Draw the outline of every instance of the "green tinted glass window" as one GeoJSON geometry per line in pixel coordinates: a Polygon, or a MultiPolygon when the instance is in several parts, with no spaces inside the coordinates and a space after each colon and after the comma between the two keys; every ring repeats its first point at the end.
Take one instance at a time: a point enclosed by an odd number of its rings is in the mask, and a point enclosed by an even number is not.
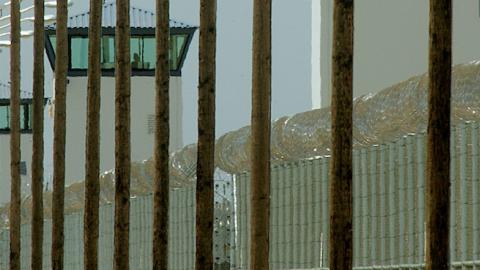
{"type": "Polygon", "coordinates": [[[144,68],[147,69],[154,70],[156,65],[156,41],[154,37],[144,37],[143,40],[143,56],[144,68]]]}
{"type": "Polygon", "coordinates": [[[0,108],[0,129],[3,130],[8,130],[10,126],[10,106],[8,105],[1,105],[0,108]]]}
{"type": "MultiPolygon", "coordinates": [[[[154,36],[132,36],[130,42],[130,49],[131,65],[133,70],[154,70],[156,62],[156,41],[154,36]]],[[[70,42],[70,50],[71,54],[70,59],[70,65],[71,69],[77,69],[86,70],[88,67],[88,37],[80,36],[72,36],[70,42]]],[[[188,36],[187,34],[180,34],[178,35],[172,35],[170,39],[170,48],[169,52],[170,66],[170,70],[178,70],[186,43],[188,36]]],[[[101,42],[101,59],[102,69],[106,70],[115,68],[115,36],[103,36],[101,42]]],[[[56,39],[54,35],[50,35],[51,45],[55,47],[56,39]]]]}
{"type": "Polygon", "coordinates": [[[153,70],[155,67],[155,41],[154,37],[132,37],[130,42],[131,62],[132,69],[137,70],[153,70]]]}
{"type": "Polygon", "coordinates": [[[88,38],[86,37],[72,37],[71,42],[71,68],[74,69],[87,69],[88,67],[88,38]]]}
{"type": "Polygon", "coordinates": [[[183,34],[181,35],[172,35],[170,39],[170,51],[169,55],[170,59],[170,69],[173,70],[177,70],[179,67],[183,50],[184,47],[187,39],[187,35],[183,34]]]}
{"type": "Polygon", "coordinates": [[[56,52],[56,37],[55,35],[51,35],[49,36],[51,43],[51,44],[53,48],[55,54],[56,52]]]}
{"type": "MultiPolygon", "coordinates": [[[[20,127],[21,131],[30,131],[32,128],[32,111],[31,104],[21,104],[20,111],[20,127]]],[[[10,123],[11,119],[10,114],[10,106],[5,104],[1,105],[0,106],[0,130],[10,130],[10,123]]]]}
{"type": "Polygon", "coordinates": [[[20,114],[20,121],[21,129],[24,130],[31,130],[32,128],[32,122],[31,124],[32,118],[32,105],[30,104],[23,104],[21,105],[20,114]]]}
{"type": "Polygon", "coordinates": [[[105,69],[114,69],[115,67],[115,40],[114,36],[103,36],[101,42],[101,60],[102,68],[105,69]]]}

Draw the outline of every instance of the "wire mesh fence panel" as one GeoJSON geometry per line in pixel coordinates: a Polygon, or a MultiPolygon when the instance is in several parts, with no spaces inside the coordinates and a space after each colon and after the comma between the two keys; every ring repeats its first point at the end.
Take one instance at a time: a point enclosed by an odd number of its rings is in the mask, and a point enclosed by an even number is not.
{"type": "MultiPolygon", "coordinates": [[[[425,134],[406,135],[394,142],[353,150],[353,223],[354,269],[423,269],[425,256],[425,217],[426,141],[425,134]]],[[[271,189],[271,200],[270,269],[324,269],[328,266],[329,228],[329,178],[330,156],[272,166],[271,189]]],[[[452,264],[451,269],[480,269],[480,256],[479,191],[479,123],[465,123],[452,129],[451,160],[451,175],[450,250],[452,264]]],[[[230,269],[249,269],[250,219],[250,174],[244,173],[232,177],[233,192],[230,198],[228,184],[216,184],[218,195],[215,202],[215,258],[219,265],[230,265],[230,269]]],[[[171,190],[170,197],[169,270],[194,269],[195,237],[195,190],[192,186],[171,190]]],[[[130,269],[150,269],[152,252],[152,196],[131,198],[130,269]]],[[[83,211],[65,216],[65,269],[83,269],[83,211]]],[[[113,270],[113,252],[114,204],[105,204],[100,207],[99,250],[99,265],[102,270],[113,270]]],[[[22,224],[21,244],[22,248],[21,258],[22,269],[30,269],[31,245],[31,224],[22,224]]],[[[1,230],[0,235],[0,269],[8,269],[9,259],[9,230],[1,230]]],[[[50,269],[51,237],[51,220],[45,220],[43,269],[50,269]]]]}
{"type": "MultiPolygon", "coordinates": [[[[174,270],[181,269],[193,269],[194,248],[190,246],[194,245],[194,203],[194,191],[193,187],[171,190],[170,249],[170,269],[174,270]]],[[[152,205],[153,207],[152,196],[131,198],[130,215],[130,269],[150,269],[152,257],[152,205]]],[[[83,270],[83,211],[65,216],[65,249],[64,268],[71,270],[83,270]]],[[[106,270],[113,269],[113,248],[114,204],[105,204],[100,207],[99,215],[100,219],[99,230],[99,269],[106,270]]],[[[30,269],[31,245],[31,229],[30,224],[22,224],[21,243],[22,247],[21,254],[22,269],[30,269]]],[[[51,220],[44,220],[43,269],[51,269],[51,220]]],[[[9,239],[8,230],[2,230],[0,234],[0,269],[8,269],[9,261],[9,239]]]]}
{"type": "MultiPolygon", "coordinates": [[[[392,142],[354,150],[353,155],[353,219],[354,269],[424,269],[426,232],[425,218],[426,134],[409,134],[392,142]]],[[[299,161],[273,166],[271,182],[271,228],[271,269],[321,269],[328,266],[328,194],[329,156],[324,156],[313,160],[299,161]]],[[[450,226],[452,269],[480,269],[479,254],[480,229],[478,220],[479,202],[478,195],[480,191],[478,169],[479,165],[479,125],[475,123],[464,123],[452,129],[451,160],[451,219],[450,226]]],[[[249,200],[249,191],[242,187],[243,183],[237,183],[236,198],[237,210],[236,219],[247,221],[249,203],[241,200],[249,200]]],[[[242,222],[235,234],[237,238],[249,241],[241,234],[248,234],[247,222],[242,222]]],[[[237,180],[249,182],[249,174],[237,175],[237,180]]],[[[248,265],[248,257],[242,256],[241,261],[236,265],[248,265]]],[[[248,243],[244,243],[244,249],[248,249],[248,243]]]]}

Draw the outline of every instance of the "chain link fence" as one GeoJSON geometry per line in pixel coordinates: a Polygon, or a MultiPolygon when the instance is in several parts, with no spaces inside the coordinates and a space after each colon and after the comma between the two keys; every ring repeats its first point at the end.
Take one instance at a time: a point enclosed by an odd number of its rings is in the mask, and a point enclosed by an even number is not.
{"type": "MultiPolygon", "coordinates": [[[[403,137],[394,142],[354,150],[353,156],[354,248],[354,264],[356,270],[385,269],[424,269],[425,249],[425,191],[426,169],[426,134],[412,134],[403,137]]],[[[330,158],[326,156],[272,167],[271,200],[270,269],[328,269],[328,247],[329,217],[328,198],[330,158]]],[[[464,123],[452,130],[451,178],[452,182],[450,224],[452,269],[480,269],[479,182],[479,123],[464,123]]],[[[214,252],[216,264],[215,269],[249,269],[250,174],[244,173],[216,182],[214,252]]],[[[170,227],[170,269],[194,269],[195,239],[195,202],[194,187],[171,190],[170,227]]],[[[131,199],[130,269],[151,269],[152,236],[152,196],[131,199]]],[[[83,213],[80,212],[66,217],[65,228],[65,269],[83,269],[83,213]]],[[[113,255],[113,205],[103,205],[100,210],[99,269],[112,269],[113,255]]],[[[30,225],[25,223],[22,227],[22,269],[30,269],[30,225]]],[[[8,269],[8,230],[0,233],[0,269],[8,269]]],[[[51,221],[46,219],[44,241],[44,269],[50,269],[51,221]]]]}
{"type": "MultiPolygon", "coordinates": [[[[426,134],[412,134],[403,137],[394,142],[353,150],[353,188],[354,216],[353,225],[354,263],[355,269],[423,269],[425,260],[425,192],[426,170],[426,134]]],[[[295,162],[272,167],[271,198],[270,269],[325,269],[328,265],[329,212],[328,203],[329,173],[330,157],[325,157],[295,162]]],[[[464,123],[452,130],[451,181],[451,239],[450,256],[453,269],[480,269],[479,230],[479,174],[479,125],[475,123],[464,123]]],[[[232,269],[248,269],[249,254],[250,190],[250,175],[246,173],[235,176],[235,237],[236,241],[233,250],[232,269]]]]}

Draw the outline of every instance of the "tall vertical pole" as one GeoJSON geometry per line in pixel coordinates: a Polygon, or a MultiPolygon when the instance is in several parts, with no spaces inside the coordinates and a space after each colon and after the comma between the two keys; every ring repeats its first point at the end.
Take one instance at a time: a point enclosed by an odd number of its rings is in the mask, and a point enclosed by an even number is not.
{"type": "Polygon", "coordinates": [[[430,0],[429,77],[429,105],[427,163],[427,217],[426,270],[435,270],[449,269],[449,230],[450,196],[450,127],[451,93],[452,35],[452,0],[430,0]]]}
{"type": "Polygon", "coordinates": [[[217,7],[216,0],[200,0],[200,29],[199,52],[199,84],[198,89],[199,93],[198,108],[198,144],[196,198],[196,258],[195,269],[198,270],[204,269],[209,270],[213,269],[213,231],[214,209],[214,158],[215,136],[215,99],[216,67],[216,15],[217,7]]]}
{"type": "Polygon", "coordinates": [[[44,129],[44,64],[44,0],[34,0],[34,32],[33,88],[33,131],[32,138],[33,142],[32,161],[32,177],[31,181],[32,195],[32,229],[31,270],[42,270],[43,244],[43,182],[44,180],[43,175],[44,171],[43,167],[44,149],[43,131],[44,129]]]}
{"type": "Polygon", "coordinates": [[[102,9],[102,1],[94,0],[90,0],[89,34],[88,73],[87,100],[87,108],[85,168],[86,175],[85,180],[85,200],[84,223],[84,268],[94,270],[98,269],[98,249],[99,227],[99,201],[100,185],[99,181],[100,149],[100,113],[101,91],[101,61],[102,9]]]}
{"type": "Polygon", "coordinates": [[[168,270],[168,250],[169,244],[168,240],[169,230],[169,189],[170,185],[169,176],[169,136],[170,132],[169,117],[169,81],[170,77],[169,58],[169,39],[170,35],[169,26],[169,0],[157,0],[156,3],[156,70],[155,74],[156,96],[156,117],[154,151],[155,168],[154,191],[153,246],[153,269],[158,270],[168,270]]]}
{"type": "Polygon", "coordinates": [[[272,5],[271,0],[254,0],[253,40],[252,95],[252,110],[251,123],[252,131],[251,154],[251,168],[252,174],[251,181],[251,200],[252,210],[251,210],[250,269],[269,269],[269,242],[270,220],[270,136],[271,130],[270,126],[271,116],[271,27],[272,5]]]}
{"type": "Polygon", "coordinates": [[[353,66],[353,58],[354,0],[334,0],[334,24],[332,70],[332,138],[333,144],[330,187],[330,236],[329,265],[331,270],[352,269],[352,153],[352,136],[353,66]]]}
{"type": "Polygon", "coordinates": [[[54,123],[53,165],[53,182],[52,215],[52,234],[51,261],[53,270],[62,270],[64,267],[64,205],[65,183],[65,151],[66,129],[66,92],[67,80],[68,58],[68,38],[67,25],[68,11],[67,0],[57,0],[56,19],[56,42],[55,79],[55,100],[54,123]]]}
{"type": "Polygon", "coordinates": [[[20,0],[11,0],[11,7],[10,15],[11,31],[10,64],[11,95],[10,104],[11,123],[10,126],[11,131],[10,138],[10,156],[11,162],[10,166],[11,174],[11,198],[9,218],[10,222],[10,270],[20,270],[21,266],[21,231],[20,227],[21,223],[21,182],[20,163],[21,159],[20,136],[20,50],[20,0]]]}
{"type": "Polygon", "coordinates": [[[116,3],[116,66],[115,70],[116,76],[115,109],[115,207],[114,266],[114,270],[124,270],[129,269],[129,227],[130,167],[131,158],[130,151],[130,86],[131,74],[130,51],[130,0],[117,0],[116,3]]]}

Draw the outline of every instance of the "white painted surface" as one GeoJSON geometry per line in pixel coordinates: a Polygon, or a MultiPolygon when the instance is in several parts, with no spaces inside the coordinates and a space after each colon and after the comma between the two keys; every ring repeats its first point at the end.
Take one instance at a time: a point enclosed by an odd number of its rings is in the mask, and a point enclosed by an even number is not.
{"type": "MultiPolygon", "coordinates": [[[[74,77],[69,79],[69,83],[67,87],[67,113],[66,180],[67,184],[84,179],[85,171],[85,149],[87,89],[87,77],[74,77]]],[[[154,134],[149,132],[148,122],[150,117],[155,114],[155,94],[154,77],[132,77],[131,82],[131,161],[142,161],[152,157],[153,151],[154,134]]],[[[101,100],[100,123],[101,127],[100,134],[101,140],[100,144],[101,157],[100,168],[101,172],[113,169],[115,164],[115,79],[111,77],[101,77],[101,100]]],[[[176,150],[182,147],[182,93],[180,77],[171,77],[170,88],[170,98],[171,104],[170,109],[171,137],[171,150],[176,150]]]]}
{"type": "MultiPolygon", "coordinates": [[[[357,97],[369,93],[374,93],[415,75],[427,72],[428,62],[428,25],[429,9],[428,0],[363,0],[355,2],[354,96],[357,97]]],[[[472,61],[480,58],[480,2],[476,0],[455,0],[453,11],[453,63],[457,64],[472,61]]],[[[322,42],[320,46],[321,54],[320,58],[321,66],[320,76],[322,85],[321,106],[326,107],[330,106],[330,65],[332,37],[332,0],[321,0],[322,8],[321,13],[315,13],[317,17],[312,18],[312,30],[313,40],[319,39],[318,33],[321,33],[322,42]],[[321,24],[317,24],[320,15],[321,24]]],[[[319,91],[313,85],[312,93],[319,91]]],[[[317,99],[313,104],[317,104],[321,101],[317,99]]],[[[312,71],[317,67],[312,67],[312,71]]],[[[314,42],[313,46],[317,46],[314,42]]]]}

